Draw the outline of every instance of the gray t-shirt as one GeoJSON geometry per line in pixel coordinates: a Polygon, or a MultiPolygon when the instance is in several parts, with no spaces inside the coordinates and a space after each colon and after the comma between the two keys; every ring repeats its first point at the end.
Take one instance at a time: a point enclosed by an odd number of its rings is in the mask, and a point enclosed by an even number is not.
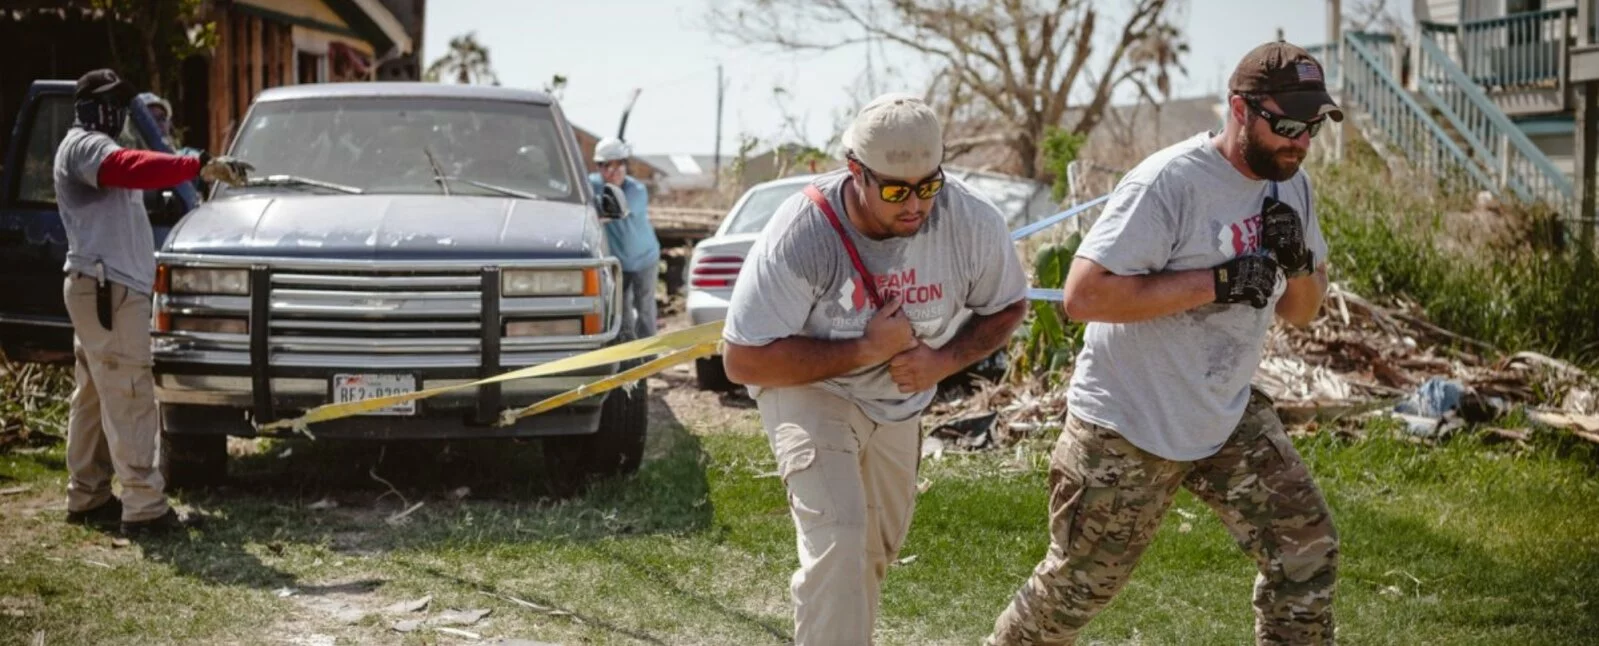
{"type": "MultiPolygon", "coordinates": [[[[950,176],[917,235],[876,241],[857,232],[845,213],[842,195],[848,172],[840,169],[815,180],[845,227],[885,301],[898,293],[917,337],[933,347],[942,347],[967,312],[990,316],[1025,297],[1026,281],[1002,214],[992,202],[950,176]]],[[[792,335],[834,340],[860,338],[875,310],[841,240],[822,212],[802,191],[783,202],[756,240],[736,280],[723,332],[726,342],[758,347],[792,335]]],[[[937,388],[909,394],[899,392],[884,363],[821,382],[817,386],[857,403],[869,417],[884,424],[915,418],[931,401],[937,388]]]]}
{"type": "MultiPolygon", "coordinates": [[[[1247,304],[1209,304],[1189,311],[1140,322],[1123,324],[1089,323],[1085,331],[1085,346],[1078,358],[1067,395],[1070,412],[1089,422],[1114,429],[1138,447],[1171,460],[1196,460],[1217,452],[1241,419],[1249,396],[1249,385],[1261,359],[1263,342],[1286,284],[1281,278],[1267,308],[1256,309],[1247,304]]],[[[1119,275],[1137,275],[1215,267],[1238,255],[1260,252],[1260,211],[1273,183],[1247,179],[1220,154],[1206,132],[1151,155],[1123,178],[1077,252],[1119,275]]],[[[1276,185],[1278,199],[1298,211],[1304,221],[1306,242],[1319,265],[1327,256],[1327,247],[1313,210],[1309,180],[1302,170],[1288,181],[1276,185]]]]}
{"type": "Polygon", "coordinates": [[[97,276],[96,261],[104,263],[106,278],[146,295],[152,293],[155,274],[153,235],[140,190],[98,186],[98,174],[101,163],[120,148],[112,138],[102,133],[74,127],[69,130],[58,148],[54,161],[53,177],[60,213],[68,239],[68,251],[64,270],[97,276]]]}

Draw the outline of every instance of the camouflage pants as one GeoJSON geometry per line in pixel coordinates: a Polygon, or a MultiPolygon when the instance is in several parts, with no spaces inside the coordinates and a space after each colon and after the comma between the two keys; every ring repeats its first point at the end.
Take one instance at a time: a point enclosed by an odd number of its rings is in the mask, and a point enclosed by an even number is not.
{"type": "Polygon", "coordinates": [[[1240,547],[1255,560],[1259,571],[1254,588],[1256,644],[1333,644],[1332,604],[1338,560],[1338,539],[1328,507],[1266,397],[1254,392],[1242,421],[1224,446],[1214,456],[1191,462],[1168,461],[1138,449],[1114,431],[1070,417],[1051,455],[1050,546],[1046,556],[999,617],[987,645],[1073,644],[1080,630],[1120,592],[1153,537],[1179,486],[1185,487],[1215,510],[1240,547]]]}

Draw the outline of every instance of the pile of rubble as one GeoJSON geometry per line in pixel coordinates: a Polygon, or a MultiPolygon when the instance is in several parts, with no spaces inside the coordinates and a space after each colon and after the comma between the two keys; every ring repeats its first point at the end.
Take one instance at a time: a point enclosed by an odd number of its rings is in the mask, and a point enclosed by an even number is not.
{"type": "MultiPolygon", "coordinates": [[[[1333,283],[1322,318],[1305,330],[1276,325],[1266,340],[1264,357],[1253,384],[1274,399],[1279,414],[1289,426],[1310,429],[1373,415],[1394,416],[1415,437],[1436,438],[1473,423],[1500,427],[1513,410],[1523,410],[1528,423],[1564,430],[1593,443],[1599,443],[1599,380],[1568,363],[1529,351],[1504,356],[1486,343],[1467,338],[1427,322],[1412,303],[1382,308],[1333,283]]],[[[928,412],[931,450],[969,450],[1008,445],[1048,427],[1058,428],[1066,411],[1064,375],[1056,387],[1036,379],[979,384],[962,396],[940,400],[928,412]]],[[[1494,428],[1494,433],[1507,439],[1526,440],[1529,428],[1494,428]]]]}

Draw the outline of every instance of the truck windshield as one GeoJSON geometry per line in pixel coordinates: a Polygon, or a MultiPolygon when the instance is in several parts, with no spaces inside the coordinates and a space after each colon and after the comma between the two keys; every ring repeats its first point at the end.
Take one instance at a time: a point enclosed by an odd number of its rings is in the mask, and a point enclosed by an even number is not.
{"type": "MultiPolygon", "coordinates": [[[[580,195],[550,108],[534,104],[471,99],[343,97],[258,103],[244,125],[232,154],[254,166],[253,177],[286,175],[361,189],[365,193],[442,193],[428,156],[430,152],[445,176],[462,181],[451,182],[448,189],[455,194],[505,195],[509,192],[481,186],[498,187],[544,199],[576,202],[580,195]]],[[[284,190],[282,184],[265,183],[227,191],[284,190]]]]}

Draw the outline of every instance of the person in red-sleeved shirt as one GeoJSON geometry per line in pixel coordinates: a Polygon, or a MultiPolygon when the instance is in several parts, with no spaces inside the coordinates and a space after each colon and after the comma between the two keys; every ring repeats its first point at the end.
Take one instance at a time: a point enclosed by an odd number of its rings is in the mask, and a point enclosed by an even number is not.
{"type": "Polygon", "coordinates": [[[68,522],[104,527],[118,524],[128,534],[177,529],[189,524],[166,501],[163,479],[154,464],[158,429],[151,371],[150,324],[155,271],[153,235],[140,191],[172,187],[197,177],[239,185],[252,167],[229,157],[185,156],[121,148],[113,138],[122,131],[134,91],[110,69],[90,71],[78,80],[75,92],[75,121],[56,151],[53,174],[57,200],[68,241],[64,298],[74,331],[75,379],[68,424],[68,522]],[[121,500],[111,494],[112,473],[123,483],[121,500]]]}

